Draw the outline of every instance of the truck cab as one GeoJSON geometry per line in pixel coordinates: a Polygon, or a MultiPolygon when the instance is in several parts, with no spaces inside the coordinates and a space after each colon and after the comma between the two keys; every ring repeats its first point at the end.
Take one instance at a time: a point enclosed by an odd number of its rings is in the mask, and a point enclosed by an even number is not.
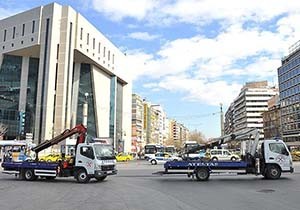
{"type": "Polygon", "coordinates": [[[116,161],[112,145],[108,144],[98,143],[82,143],[77,145],[77,150],[75,160],[75,167],[77,172],[74,175],[78,182],[87,182],[91,178],[95,178],[100,181],[105,179],[107,175],[117,174],[117,171],[115,167],[116,161]]]}
{"type": "Polygon", "coordinates": [[[270,176],[280,176],[281,172],[292,172],[294,171],[293,164],[290,152],[286,144],[281,140],[264,140],[261,145],[260,157],[260,168],[261,172],[266,178],[270,178],[270,176]]]}

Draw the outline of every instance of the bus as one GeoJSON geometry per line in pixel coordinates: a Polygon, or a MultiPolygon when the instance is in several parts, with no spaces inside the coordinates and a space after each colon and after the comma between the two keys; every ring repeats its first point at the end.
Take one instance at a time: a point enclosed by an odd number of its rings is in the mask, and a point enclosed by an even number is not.
{"type": "Polygon", "coordinates": [[[175,146],[171,145],[167,145],[169,146],[165,146],[165,152],[169,153],[170,154],[175,154],[176,152],[175,146]]]}
{"type": "Polygon", "coordinates": [[[200,159],[205,157],[206,150],[205,149],[205,144],[199,144],[198,142],[194,141],[187,141],[183,144],[182,149],[182,154],[187,157],[191,159],[200,159]]]}
{"type": "Polygon", "coordinates": [[[24,161],[27,157],[28,154],[31,148],[35,146],[35,144],[28,144],[26,141],[22,140],[1,140],[0,143],[0,162],[7,161],[24,161]]]}
{"type": "Polygon", "coordinates": [[[164,152],[164,147],[162,145],[154,144],[146,144],[144,148],[145,153],[144,155],[145,159],[155,158],[153,157],[155,157],[155,153],[160,152],[164,152]]]}

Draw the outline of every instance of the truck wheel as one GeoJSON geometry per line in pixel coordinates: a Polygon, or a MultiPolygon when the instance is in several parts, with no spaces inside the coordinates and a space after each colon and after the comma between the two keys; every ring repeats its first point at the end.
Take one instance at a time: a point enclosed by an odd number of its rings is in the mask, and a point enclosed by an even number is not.
{"type": "Polygon", "coordinates": [[[210,175],[209,170],[206,168],[197,168],[195,172],[197,180],[200,181],[207,181],[210,175]]]}
{"type": "Polygon", "coordinates": [[[80,169],[77,173],[76,178],[78,183],[85,183],[89,182],[90,178],[89,178],[87,173],[84,169],[80,169]]]}
{"type": "Polygon", "coordinates": [[[151,164],[154,165],[158,164],[157,163],[157,161],[155,160],[151,160],[151,164]]]}
{"type": "Polygon", "coordinates": [[[212,160],[213,161],[218,161],[218,158],[217,157],[213,157],[212,160]]]}
{"type": "Polygon", "coordinates": [[[100,177],[95,177],[96,180],[100,182],[101,181],[105,180],[107,176],[102,176],[100,177]]]}
{"type": "Polygon", "coordinates": [[[25,180],[30,181],[36,180],[37,178],[38,177],[34,175],[34,171],[31,169],[25,169],[24,174],[24,176],[25,180]]]}
{"type": "Polygon", "coordinates": [[[276,165],[269,165],[267,166],[266,177],[268,179],[279,179],[281,175],[281,171],[279,167],[276,165]]]}

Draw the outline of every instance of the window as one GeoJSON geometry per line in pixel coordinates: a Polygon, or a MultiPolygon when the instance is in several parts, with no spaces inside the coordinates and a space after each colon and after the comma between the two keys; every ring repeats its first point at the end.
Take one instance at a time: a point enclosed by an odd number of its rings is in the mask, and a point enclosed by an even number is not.
{"type": "Polygon", "coordinates": [[[98,52],[100,55],[101,44],[99,41],[98,46],[98,52]]]}
{"type": "Polygon", "coordinates": [[[87,33],[87,45],[89,45],[89,33],[87,33]]]}
{"type": "Polygon", "coordinates": [[[13,27],[13,34],[12,39],[16,38],[15,37],[16,27],[13,27]]]}
{"type": "Polygon", "coordinates": [[[35,31],[35,20],[33,20],[32,23],[32,33],[36,32],[35,31]]]}
{"type": "Polygon", "coordinates": [[[108,61],[110,61],[110,51],[108,51],[108,61]]]}
{"type": "Polygon", "coordinates": [[[112,64],[114,64],[114,53],[112,56],[112,64]]]}
{"type": "Polygon", "coordinates": [[[84,146],[80,148],[80,154],[88,158],[93,159],[94,159],[94,155],[92,147],[88,146],[84,146]]]}
{"type": "Polygon", "coordinates": [[[95,38],[93,38],[93,49],[95,49],[95,38]]]}
{"type": "Polygon", "coordinates": [[[22,29],[22,36],[24,36],[25,32],[25,24],[23,24],[22,29]]]}
{"type": "Polygon", "coordinates": [[[3,41],[5,42],[6,41],[6,37],[7,31],[5,28],[4,33],[4,37],[3,41]]]}
{"type": "Polygon", "coordinates": [[[105,57],[106,47],[104,47],[103,52],[103,57],[105,57]]]}
{"type": "Polygon", "coordinates": [[[287,155],[289,154],[284,145],[285,144],[279,143],[270,143],[269,146],[270,151],[276,153],[280,154],[287,155]]]}
{"type": "Polygon", "coordinates": [[[80,40],[82,40],[83,32],[83,28],[81,28],[80,33],[80,40]]]}

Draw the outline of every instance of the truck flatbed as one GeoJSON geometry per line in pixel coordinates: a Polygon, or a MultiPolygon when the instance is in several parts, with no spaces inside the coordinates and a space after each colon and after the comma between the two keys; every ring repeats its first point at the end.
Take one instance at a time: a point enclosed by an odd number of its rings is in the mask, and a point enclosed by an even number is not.
{"type": "Polygon", "coordinates": [[[173,174],[184,174],[188,176],[188,177],[192,177],[196,176],[197,180],[202,181],[207,181],[211,173],[228,173],[243,174],[247,174],[247,172],[251,167],[248,162],[244,161],[222,161],[200,160],[190,160],[186,161],[184,160],[182,161],[169,161],[164,164],[164,171],[159,171],[152,174],[158,175],[173,174]]]}
{"type": "Polygon", "coordinates": [[[20,178],[23,178],[24,176],[29,180],[34,180],[34,178],[28,178],[28,174],[34,174],[38,176],[51,177],[56,177],[58,172],[59,164],[57,163],[40,162],[30,161],[23,161],[21,162],[3,162],[2,165],[3,169],[2,173],[19,175],[20,178]]]}
{"type": "Polygon", "coordinates": [[[247,168],[248,164],[247,162],[243,161],[206,161],[196,160],[194,161],[169,161],[164,164],[165,171],[166,170],[190,170],[202,167],[208,168],[210,170],[216,169],[217,170],[222,170],[220,169],[229,170],[236,170],[243,169],[247,168]]]}
{"type": "Polygon", "coordinates": [[[11,161],[13,162],[3,162],[2,165],[3,169],[6,170],[10,170],[23,169],[27,168],[28,169],[39,169],[52,170],[56,170],[59,164],[57,163],[40,162],[30,161],[15,162],[11,161]]]}

